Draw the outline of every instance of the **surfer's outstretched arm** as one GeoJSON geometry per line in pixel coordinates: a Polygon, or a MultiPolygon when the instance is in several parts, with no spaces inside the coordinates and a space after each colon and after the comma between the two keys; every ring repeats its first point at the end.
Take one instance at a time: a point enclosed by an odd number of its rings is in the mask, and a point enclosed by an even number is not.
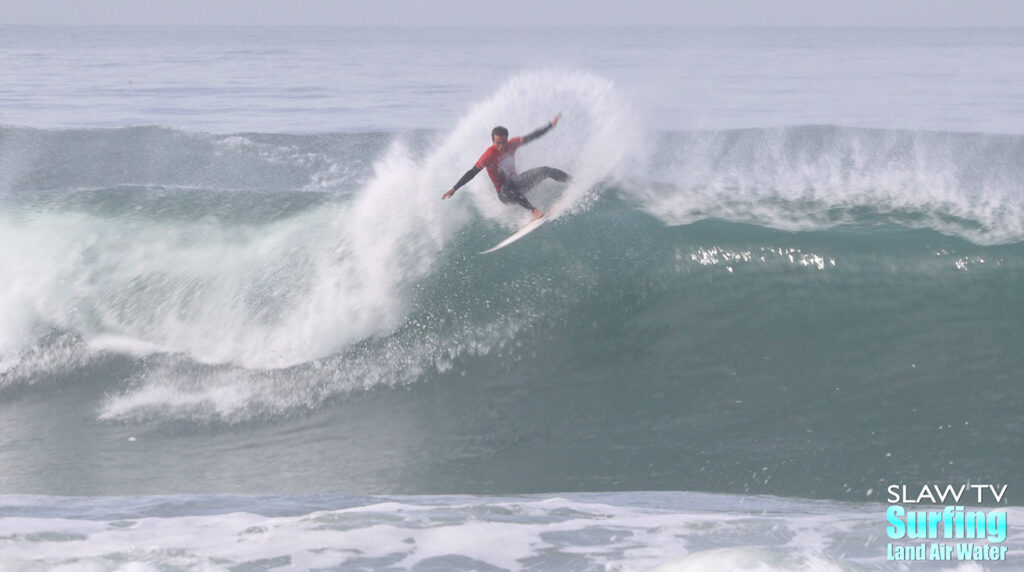
{"type": "Polygon", "coordinates": [[[476,176],[483,168],[474,166],[467,171],[453,187],[442,195],[442,199],[446,199],[452,196],[460,188],[466,184],[476,176]]]}
{"type": "Polygon", "coordinates": [[[549,124],[534,131],[522,137],[523,144],[529,143],[545,134],[557,125],[557,124],[560,119],[561,113],[559,113],[549,124]]]}

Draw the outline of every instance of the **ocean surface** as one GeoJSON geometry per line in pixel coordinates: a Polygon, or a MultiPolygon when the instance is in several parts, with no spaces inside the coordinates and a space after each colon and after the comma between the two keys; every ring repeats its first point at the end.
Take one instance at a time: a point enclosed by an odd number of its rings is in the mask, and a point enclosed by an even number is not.
{"type": "Polygon", "coordinates": [[[1006,483],[1006,560],[925,562],[923,568],[968,570],[1024,568],[1024,383],[1024,29],[641,29],[54,28],[0,26],[0,570],[730,570],[921,570],[921,563],[887,560],[889,485],[1006,483]],[[558,128],[518,152],[519,169],[549,164],[575,176],[568,186],[546,181],[530,195],[542,209],[562,199],[569,211],[509,248],[480,255],[529,219],[524,210],[500,204],[483,174],[446,202],[439,197],[478,159],[496,123],[524,135],[560,113],[558,128]]]}

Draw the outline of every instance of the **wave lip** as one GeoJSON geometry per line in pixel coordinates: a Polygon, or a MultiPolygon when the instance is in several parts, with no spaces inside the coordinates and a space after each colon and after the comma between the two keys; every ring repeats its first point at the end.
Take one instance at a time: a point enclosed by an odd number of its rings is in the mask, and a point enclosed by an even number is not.
{"type": "Polygon", "coordinates": [[[1024,185],[1024,165],[1018,159],[1024,151],[1024,136],[868,129],[827,126],[796,126],[787,128],[663,133],[652,160],[647,186],[634,191],[633,198],[639,207],[668,224],[685,224],[705,218],[719,218],[789,230],[813,230],[845,224],[893,224],[914,228],[928,228],[983,244],[1004,244],[1024,240],[1024,199],[1019,191],[1024,185]]]}

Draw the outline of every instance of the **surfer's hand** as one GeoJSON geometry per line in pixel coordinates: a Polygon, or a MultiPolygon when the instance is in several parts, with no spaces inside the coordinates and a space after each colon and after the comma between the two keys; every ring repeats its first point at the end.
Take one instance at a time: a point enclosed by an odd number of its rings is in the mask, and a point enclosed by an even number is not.
{"type": "Polygon", "coordinates": [[[551,127],[555,127],[559,121],[561,116],[561,112],[559,112],[554,118],[551,122],[551,127]]]}
{"type": "Polygon", "coordinates": [[[454,188],[449,190],[442,195],[442,200],[447,199],[454,195],[455,191],[455,189],[454,188]]]}

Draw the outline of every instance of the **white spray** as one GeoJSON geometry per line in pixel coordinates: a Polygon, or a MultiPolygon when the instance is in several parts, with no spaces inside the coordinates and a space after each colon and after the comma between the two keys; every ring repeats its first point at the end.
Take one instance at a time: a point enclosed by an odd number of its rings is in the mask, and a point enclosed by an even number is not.
{"type": "MultiPolygon", "coordinates": [[[[260,369],[287,367],[332,355],[364,340],[388,336],[403,324],[411,310],[411,291],[438,263],[451,239],[477,215],[509,228],[521,222],[522,210],[499,203],[485,176],[479,176],[457,200],[441,202],[440,196],[487,148],[491,126],[504,123],[517,135],[530,131],[561,110],[564,119],[555,131],[519,152],[520,169],[545,164],[568,170],[578,182],[569,200],[581,206],[595,185],[624,165],[639,131],[612,83],[586,73],[546,71],[515,76],[487,100],[475,105],[451,130],[428,148],[415,147],[411,138],[399,137],[375,163],[372,177],[351,199],[322,206],[293,217],[258,225],[228,224],[211,217],[183,221],[95,215],[65,210],[5,215],[0,222],[0,235],[5,245],[0,266],[5,287],[0,296],[0,354],[7,357],[6,368],[41,335],[54,329],[73,333],[94,349],[135,354],[156,352],[182,354],[197,362],[260,369]]],[[[537,189],[540,203],[560,190],[553,185],[537,189]]]]}

